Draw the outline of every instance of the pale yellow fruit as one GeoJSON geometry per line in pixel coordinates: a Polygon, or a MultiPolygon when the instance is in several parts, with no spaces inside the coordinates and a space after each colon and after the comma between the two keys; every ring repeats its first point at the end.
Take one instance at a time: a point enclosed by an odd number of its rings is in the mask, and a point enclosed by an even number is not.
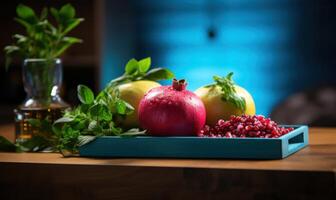
{"type": "Polygon", "coordinates": [[[134,112],[121,121],[122,126],[126,128],[134,128],[139,127],[138,116],[138,106],[143,96],[151,89],[155,87],[162,86],[158,83],[153,81],[143,80],[139,80],[141,81],[136,81],[120,85],[118,88],[120,92],[120,98],[124,100],[134,107],[134,112]]]}
{"type": "Polygon", "coordinates": [[[244,112],[238,108],[233,104],[229,102],[222,100],[222,92],[220,86],[212,87],[202,87],[196,90],[195,94],[200,97],[204,104],[206,109],[206,124],[213,125],[220,119],[228,120],[231,115],[240,115],[244,114],[249,115],[254,115],[256,112],[255,104],[253,99],[249,92],[243,88],[239,86],[235,85],[235,89],[238,95],[244,98],[246,103],[246,109],[244,112]]]}

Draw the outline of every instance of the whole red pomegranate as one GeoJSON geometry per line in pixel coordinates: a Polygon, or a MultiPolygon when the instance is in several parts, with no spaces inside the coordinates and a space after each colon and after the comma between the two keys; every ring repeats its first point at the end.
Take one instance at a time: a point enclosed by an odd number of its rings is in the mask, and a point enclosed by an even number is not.
{"type": "Polygon", "coordinates": [[[192,92],[185,89],[187,84],[185,80],[179,80],[174,79],[172,86],[161,86],[151,89],[140,101],[138,113],[139,121],[142,128],[147,130],[147,133],[154,136],[187,136],[196,135],[201,130],[205,123],[206,113],[203,102],[192,92]]]}

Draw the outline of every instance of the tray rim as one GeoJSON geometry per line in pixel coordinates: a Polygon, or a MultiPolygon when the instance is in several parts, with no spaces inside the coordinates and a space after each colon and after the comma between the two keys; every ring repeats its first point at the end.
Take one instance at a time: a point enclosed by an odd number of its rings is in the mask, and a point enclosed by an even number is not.
{"type": "Polygon", "coordinates": [[[143,136],[131,137],[109,136],[102,136],[97,138],[91,142],[79,147],[79,155],[83,157],[137,158],[181,158],[200,159],[204,158],[209,159],[263,159],[267,160],[272,159],[282,159],[291,155],[309,145],[309,127],[305,125],[288,125],[285,127],[294,127],[295,129],[287,134],[278,138],[215,138],[191,136],[180,137],[176,136],[170,137],[143,136]],[[152,151],[152,148],[157,148],[157,145],[162,143],[163,141],[165,148],[175,148],[170,154],[165,151],[152,151]],[[124,148],[129,145],[134,145],[135,149],[142,147],[140,144],[144,144],[144,151],[141,153],[130,153],[128,148],[124,148]],[[206,147],[212,144],[218,147],[224,144],[225,148],[211,155],[207,151],[207,150],[215,147],[206,147]],[[301,134],[303,138],[296,147],[290,149],[289,146],[295,144],[296,142],[291,144],[290,140],[296,137],[301,134]],[[193,144],[198,146],[199,150],[190,150],[188,145],[193,144]],[[105,146],[114,144],[118,150],[111,151],[111,148],[105,146]],[[179,152],[179,149],[183,149],[186,148],[186,151],[179,152]],[[247,148],[253,148],[249,151],[243,150],[247,148]],[[264,152],[263,148],[269,149],[269,151],[264,152]],[[241,148],[238,152],[237,150],[238,144],[241,148]],[[188,146],[181,145],[183,144],[188,146]]]}
{"type": "Polygon", "coordinates": [[[235,138],[217,137],[209,137],[189,136],[136,136],[132,137],[112,136],[97,136],[97,139],[105,138],[128,139],[137,139],[142,138],[140,139],[146,138],[151,139],[155,138],[166,139],[178,139],[176,138],[185,139],[203,139],[220,140],[224,139],[235,140],[282,140],[288,138],[286,137],[291,137],[291,134],[299,129],[309,128],[309,126],[307,125],[303,125],[297,124],[299,125],[278,125],[281,127],[290,127],[294,128],[294,130],[280,137],[276,138],[269,138],[249,137],[244,137],[246,138],[239,137],[235,138]]]}

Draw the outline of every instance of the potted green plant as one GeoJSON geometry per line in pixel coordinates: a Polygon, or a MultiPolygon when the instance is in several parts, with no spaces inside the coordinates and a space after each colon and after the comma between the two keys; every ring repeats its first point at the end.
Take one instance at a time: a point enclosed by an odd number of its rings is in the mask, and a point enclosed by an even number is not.
{"type": "Polygon", "coordinates": [[[38,130],[35,130],[29,123],[29,119],[46,119],[53,121],[60,117],[63,110],[70,106],[62,100],[59,94],[62,81],[62,63],[60,57],[69,47],[76,43],[82,43],[81,39],[68,36],[68,33],[80,24],[85,19],[81,18],[76,18],[76,13],[74,7],[70,4],[66,4],[59,9],[53,8],[43,8],[39,16],[30,7],[20,4],[16,8],[17,16],[14,20],[22,25],[26,31],[25,35],[17,34],[13,34],[14,43],[5,47],[4,49],[6,56],[6,69],[11,63],[13,57],[17,57],[23,60],[22,71],[23,82],[27,97],[24,102],[15,109],[16,133],[16,141],[21,142],[31,138],[33,134],[38,134],[38,130]],[[50,13],[53,19],[48,18],[50,13]],[[54,23],[50,23],[52,19],[54,23]]]}

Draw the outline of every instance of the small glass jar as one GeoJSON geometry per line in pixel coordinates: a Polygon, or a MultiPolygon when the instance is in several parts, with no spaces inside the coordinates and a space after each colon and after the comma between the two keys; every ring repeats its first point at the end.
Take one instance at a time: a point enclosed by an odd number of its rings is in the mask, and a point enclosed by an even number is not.
{"type": "Polygon", "coordinates": [[[41,130],[34,127],[27,121],[31,119],[47,120],[51,123],[60,117],[65,109],[69,107],[67,103],[63,101],[60,95],[60,89],[62,82],[62,65],[60,59],[25,59],[23,63],[22,74],[24,88],[27,94],[25,101],[14,110],[15,116],[15,122],[16,142],[23,142],[33,137],[33,135],[39,134],[41,130]]]}

